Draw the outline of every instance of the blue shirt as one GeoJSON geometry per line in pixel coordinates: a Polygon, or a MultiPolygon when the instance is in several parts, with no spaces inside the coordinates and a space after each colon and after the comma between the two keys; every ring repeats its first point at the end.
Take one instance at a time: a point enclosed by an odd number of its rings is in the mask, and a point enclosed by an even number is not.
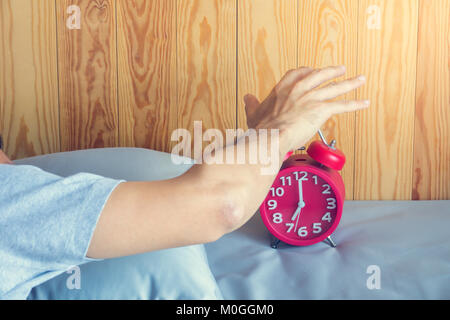
{"type": "Polygon", "coordinates": [[[0,165],[0,299],[26,299],[32,288],[64,272],[74,266],[93,261],[86,256],[89,245],[98,220],[105,204],[111,193],[117,185],[124,181],[111,179],[87,173],[81,173],[65,178],[46,172],[36,167],[15,165],[0,165]]]}

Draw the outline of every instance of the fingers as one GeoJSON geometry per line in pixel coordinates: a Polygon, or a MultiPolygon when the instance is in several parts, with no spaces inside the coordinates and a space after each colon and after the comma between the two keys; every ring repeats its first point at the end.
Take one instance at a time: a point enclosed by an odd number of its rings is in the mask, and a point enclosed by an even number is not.
{"type": "Polygon", "coordinates": [[[275,88],[277,89],[279,93],[285,94],[287,95],[292,89],[295,84],[300,81],[306,77],[314,71],[315,70],[309,67],[299,67],[301,68],[291,70],[286,73],[280,81],[275,88]]]}
{"type": "Polygon", "coordinates": [[[370,101],[368,100],[356,100],[346,101],[342,100],[344,101],[340,101],[330,102],[324,103],[324,107],[332,114],[338,114],[342,113],[355,111],[368,108],[370,105],[370,101]]]}
{"type": "Polygon", "coordinates": [[[333,66],[322,69],[315,70],[309,74],[300,81],[297,82],[293,88],[290,97],[294,100],[298,99],[308,92],[326,82],[333,79],[341,76],[345,74],[346,67],[342,66],[333,66]]]}
{"type": "Polygon", "coordinates": [[[358,88],[364,84],[366,80],[364,76],[360,76],[355,78],[336,83],[332,83],[308,94],[308,98],[317,101],[323,101],[333,99],[337,97],[352,91],[358,88]]]}
{"type": "MultiPolygon", "coordinates": [[[[301,67],[297,69],[293,69],[285,73],[285,74],[276,86],[275,88],[278,94],[287,95],[292,89],[292,88],[296,83],[304,78],[314,70],[309,67],[301,67]]],[[[256,97],[248,93],[244,98],[245,107],[247,113],[253,113],[260,103],[256,97]]]]}

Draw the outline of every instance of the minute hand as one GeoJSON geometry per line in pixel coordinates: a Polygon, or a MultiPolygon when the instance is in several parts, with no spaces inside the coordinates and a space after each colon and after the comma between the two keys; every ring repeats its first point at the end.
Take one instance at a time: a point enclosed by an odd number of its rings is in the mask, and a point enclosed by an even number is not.
{"type": "Polygon", "coordinates": [[[300,178],[298,181],[299,203],[298,202],[299,207],[303,208],[305,204],[303,200],[303,194],[302,185],[302,181],[300,178]]]}

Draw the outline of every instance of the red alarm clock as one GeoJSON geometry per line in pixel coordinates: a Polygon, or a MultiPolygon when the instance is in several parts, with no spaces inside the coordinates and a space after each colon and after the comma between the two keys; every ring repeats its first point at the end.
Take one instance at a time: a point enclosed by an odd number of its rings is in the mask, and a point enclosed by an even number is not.
{"type": "Polygon", "coordinates": [[[339,150],[335,148],[335,141],[328,145],[319,130],[322,141],[312,142],[307,151],[308,155],[291,155],[283,164],[266,198],[260,207],[262,219],[267,228],[275,238],[271,245],[275,249],[280,241],[297,246],[305,246],[314,244],[328,239],[332,247],[336,246],[330,236],[334,232],[340,221],[344,204],[345,194],[344,184],[341,176],[338,172],[345,165],[345,155],[339,150]]]}

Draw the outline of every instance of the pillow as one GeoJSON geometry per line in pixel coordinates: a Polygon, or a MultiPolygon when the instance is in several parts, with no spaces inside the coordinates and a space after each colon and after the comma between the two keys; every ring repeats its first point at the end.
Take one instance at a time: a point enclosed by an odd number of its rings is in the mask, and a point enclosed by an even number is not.
{"type": "MultiPolygon", "coordinates": [[[[209,266],[203,245],[196,245],[158,251],[137,255],[100,261],[93,261],[75,268],[69,273],[64,273],[33,289],[28,299],[189,299],[223,299],[209,266]],[[79,272],[79,282],[75,279],[79,272]]],[[[104,148],[60,153],[40,156],[14,161],[17,164],[24,164],[33,165],[46,171],[65,177],[81,172],[87,172],[115,179],[133,181],[147,181],[169,179],[180,175],[187,171],[192,165],[191,159],[180,158],[184,164],[176,165],[172,162],[171,154],[139,148],[104,148]]]]}
{"type": "Polygon", "coordinates": [[[178,165],[172,162],[172,154],[157,151],[139,148],[105,148],[101,149],[92,149],[69,152],[63,152],[12,161],[16,164],[25,165],[32,165],[40,168],[45,171],[65,177],[73,175],[77,173],[84,172],[90,173],[118,180],[139,181],[149,181],[169,179],[173,178],[182,174],[189,170],[193,163],[192,159],[182,157],[174,155],[173,156],[177,163],[184,162],[178,165]]]}
{"type": "Polygon", "coordinates": [[[150,300],[158,300],[222,299],[222,295],[210,270],[203,245],[190,246],[157,251],[136,255],[99,261],[89,262],[56,277],[33,289],[27,299],[31,300],[150,300]]]}

